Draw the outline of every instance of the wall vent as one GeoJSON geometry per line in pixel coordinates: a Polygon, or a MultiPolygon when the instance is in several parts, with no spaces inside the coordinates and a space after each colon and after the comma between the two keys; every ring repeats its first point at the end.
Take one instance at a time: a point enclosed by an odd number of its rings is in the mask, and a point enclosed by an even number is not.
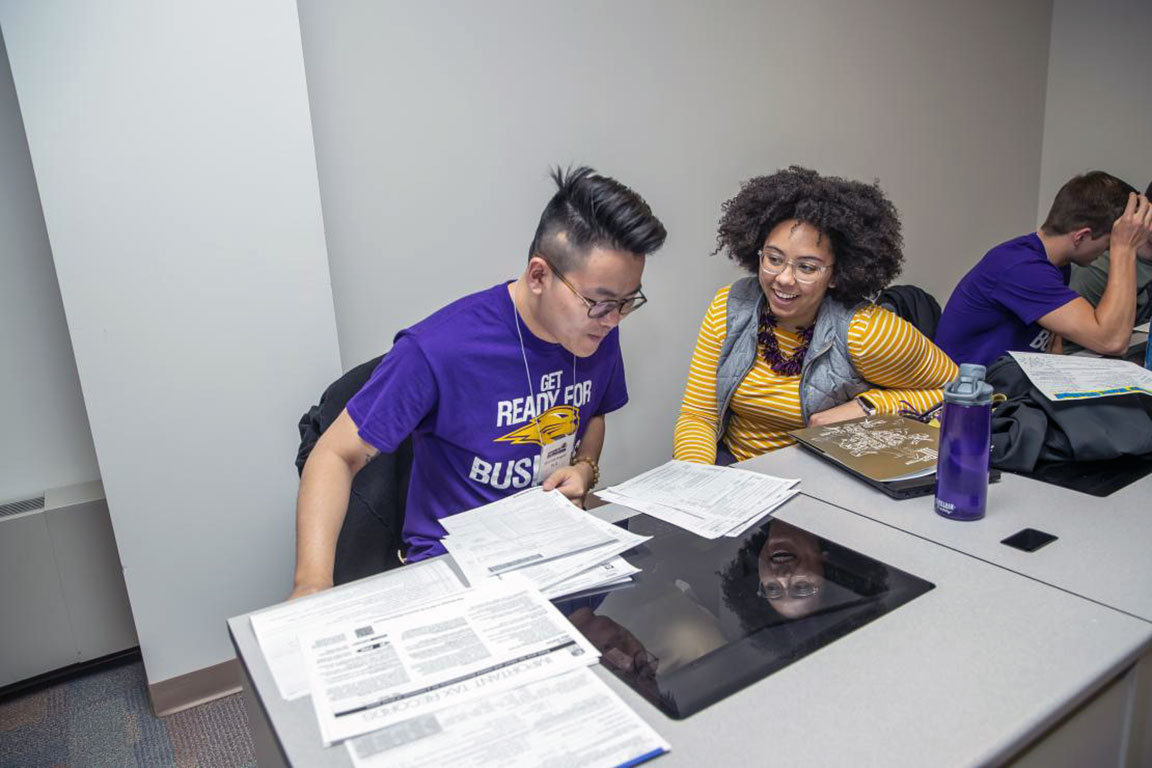
{"type": "Polygon", "coordinates": [[[39,511],[44,510],[45,498],[42,494],[41,496],[12,502],[0,505],[0,518],[3,518],[24,513],[39,511]]]}

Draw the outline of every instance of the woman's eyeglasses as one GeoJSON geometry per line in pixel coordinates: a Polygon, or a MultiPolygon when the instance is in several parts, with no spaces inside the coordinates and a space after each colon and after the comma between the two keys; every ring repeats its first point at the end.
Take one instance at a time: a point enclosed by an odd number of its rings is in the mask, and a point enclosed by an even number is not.
{"type": "Polygon", "coordinates": [[[769,274],[776,275],[782,274],[788,267],[792,267],[794,278],[797,282],[808,284],[816,282],[825,271],[832,269],[832,265],[825,265],[810,261],[789,261],[774,251],[761,251],[760,265],[763,271],[769,274]]]}

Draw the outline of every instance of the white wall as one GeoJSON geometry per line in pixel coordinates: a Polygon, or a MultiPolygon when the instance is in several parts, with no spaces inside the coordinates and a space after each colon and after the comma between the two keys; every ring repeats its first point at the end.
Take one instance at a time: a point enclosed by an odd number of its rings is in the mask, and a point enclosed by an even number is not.
{"type": "Polygon", "coordinates": [[[296,419],[340,370],[296,8],[290,0],[89,3],[82,0],[0,0],[0,14],[90,422],[149,681],[155,683],[230,659],[225,618],[281,600],[291,585],[296,419]]]}
{"type": "Polygon", "coordinates": [[[0,431],[0,502],[37,495],[48,489],[90,482],[100,477],[84,406],[24,130],[2,37],[0,37],[0,404],[4,414],[0,431]]]}
{"type": "Polygon", "coordinates": [[[1146,0],[1055,0],[1053,12],[1037,222],[1044,220],[1056,192],[1071,176],[1098,168],[1117,175],[1143,191],[1152,179],[1152,35],[1152,5],[1146,0]]]}
{"type": "Polygon", "coordinates": [[[650,260],[643,282],[651,302],[621,328],[632,403],[609,420],[604,479],[613,482],[665,459],[697,326],[714,289],[741,274],[721,257],[710,257],[721,202],[737,192],[740,181],[797,162],[824,172],[880,181],[904,215],[908,281],[923,285],[944,301],[956,281],[989,246],[1032,228],[1039,174],[1050,2],[923,3],[919,0],[701,3],[693,0],[651,0],[542,3],[525,0],[432,3],[300,1],[301,24],[343,364],[347,368],[387,349],[395,332],[456,297],[519,274],[540,212],[553,190],[545,176],[549,164],[587,163],[633,187],[645,196],[671,232],[665,249],[650,260]]]}

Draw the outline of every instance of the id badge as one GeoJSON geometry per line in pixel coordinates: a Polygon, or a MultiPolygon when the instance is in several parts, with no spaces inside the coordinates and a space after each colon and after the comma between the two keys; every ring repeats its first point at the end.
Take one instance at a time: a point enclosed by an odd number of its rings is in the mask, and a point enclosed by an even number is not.
{"type": "Polygon", "coordinates": [[[535,484],[540,484],[560,468],[569,466],[575,442],[575,434],[570,434],[562,438],[546,444],[542,448],[535,484]]]}

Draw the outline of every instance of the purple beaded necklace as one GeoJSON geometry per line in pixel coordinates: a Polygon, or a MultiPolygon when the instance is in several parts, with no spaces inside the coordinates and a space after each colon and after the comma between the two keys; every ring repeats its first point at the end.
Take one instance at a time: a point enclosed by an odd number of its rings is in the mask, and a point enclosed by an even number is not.
{"type": "Polygon", "coordinates": [[[775,373],[786,376],[798,376],[801,372],[803,361],[810,344],[815,327],[814,323],[801,331],[801,342],[793,354],[786,358],[781,351],[774,330],[777,325],[777,319],[768,308],[764,307],[761,311],[759,321],[758,339],[763,350],[763,357],[775,373]]]}

